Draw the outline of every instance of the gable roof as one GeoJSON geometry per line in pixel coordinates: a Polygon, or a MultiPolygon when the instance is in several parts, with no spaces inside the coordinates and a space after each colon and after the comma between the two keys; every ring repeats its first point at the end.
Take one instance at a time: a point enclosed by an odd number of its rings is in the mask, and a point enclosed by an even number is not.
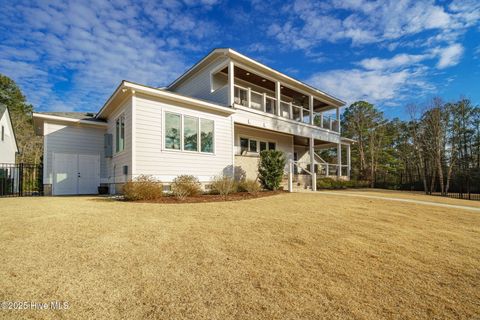
{"type": "Polygon", "coordinates": [[[189,76],[208,64],[218,56],[227,56],[250,64],[265,71],[273,73],[281,81],[287,81],[303,87],[311,91],[312,93],[320,96],[334,105],[340,107],[346,104],[346,102],[312,86],[278,71],[240,53],[230,48],[216,48],[209,53],[203,58],[184,73],[167,87],[168,89],[172,89],[186,80],[189,76]]]}
{"type": "Polygon", "coordinates": [[[2,118],[4,114],[7,114],[8,118],[8,124],[10,127],[12,132],[13,140],[15,147],[15,152],[18,153],[19,153],[20,150],[19,150],[16,137],[15,129],[11,120],[9,110],[8,112],[8,107],[2,104],[0,104],[0,119],[2,118]]]}
{"type": "Polygon", "coordinates": [[[159,88],[152,87],[124,80],[123,80],[114,92],[95,116],[95,118],[100,120],[105,118],[105,113],[109,113],[107,110],[112,103],[112,101],[122,96],[125,97],[133,92],[137,92],[146,95],[152,96],[170,101],[175,101],[214,111],[224,114],[231,114],[236,113],[234,109],[229,108],[204,100],[184,95],[174,92],[159,88]]]}

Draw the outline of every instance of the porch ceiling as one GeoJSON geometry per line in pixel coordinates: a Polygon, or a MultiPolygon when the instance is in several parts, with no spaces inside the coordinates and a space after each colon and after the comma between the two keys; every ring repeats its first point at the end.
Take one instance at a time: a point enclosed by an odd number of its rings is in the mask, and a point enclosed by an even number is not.
{"type": "MultiPolygon", "coordinates": [[[[294,145],[300,146],[304,146],[309,147],[309,138],[300,136],[294,136],[294,145]]],[[[315,147],[323,147],[327,148],[332,146],[336,146],[336,144],[332,144],[331,142],[315,139],[314,142],[315,147]]]]}
{"type": "MultiPolygon", "coordinates": [[[[237,78],[263,88],[270,91],[275,92],[275,82],[258,75],[254,73],[243,69],[239,67],[235,66],[234,71],[235,78],[237,78]]],[[[292,99],[293,100],[298,102],[303,105],[308,106],[309,102],[309,96],[288,87],[282,85],[281,90],[281,94],[292,99]]],[[[336,108],[324,102],[318,100],[314,98],[313,108],[314,106],[314,112],[321,112],[329,110],[336,108]]],[[[226,74],[228,74],[228,67],[226,67],[219,72],[226,74]]]]}

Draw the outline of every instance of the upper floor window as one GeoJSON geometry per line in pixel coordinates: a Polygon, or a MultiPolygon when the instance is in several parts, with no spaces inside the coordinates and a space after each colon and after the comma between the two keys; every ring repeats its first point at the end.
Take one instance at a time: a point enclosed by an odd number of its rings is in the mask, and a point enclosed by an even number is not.
{"type": "Polygon", "coordinates": [[[116,123],[115,129],[116,143],[116,153],[122,152],[125,148],[125,117],[126,116],[122,115],[121,116],[117,118],[116,123]]]}
{"type": "Polygon", "coordinates": [[[1,126],[1,141],[4,141],[5,131],[5,130],[4,126],[1,126]]]}

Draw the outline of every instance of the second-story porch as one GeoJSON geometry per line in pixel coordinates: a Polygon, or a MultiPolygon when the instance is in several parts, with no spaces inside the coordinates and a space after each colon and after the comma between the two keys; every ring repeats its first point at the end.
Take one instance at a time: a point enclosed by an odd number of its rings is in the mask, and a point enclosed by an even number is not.
{"type": "Polygon", "coordinates": [[[213,89],[224,90],[226,89],[229,96],[229,104],[239,109],[261,113],[267,116],[272,116],[302,124],[308,125],[329,132],[338,134],[340,131],[340,120],[339,105],[333,105],[321,97],[321,95],[315,95],[303,90],[300,85],[294,86],[281,81],[256,70],[250,69],[249,67],[230,61],[227,65],[212,73],[211,80],[213,89]]]}

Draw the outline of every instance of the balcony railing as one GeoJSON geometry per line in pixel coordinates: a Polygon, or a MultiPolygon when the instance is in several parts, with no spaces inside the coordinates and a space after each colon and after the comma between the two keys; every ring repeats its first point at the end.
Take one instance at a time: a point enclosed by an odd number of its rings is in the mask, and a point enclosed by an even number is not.
{"type": "MultiPolygon", "coordinates": [[[[277,115],[277,109],[276,98],[270,96],[265,93],[261,93],[235,84],[234,91],[234,99],[235,103],[256,110],[265,112],[270,114],[277,115]]],[[[310,110],[305,107],[297,105],[291,102],[280,101],[280,111],[279,113],[281,117],[303,123],[310,124],[310,110]]],[[[324,116],[320,113],[314,113],[314,125],[315,125],[321,128],[333,131],[338,132],[338,121],[328,116],[324,116]]]]}

